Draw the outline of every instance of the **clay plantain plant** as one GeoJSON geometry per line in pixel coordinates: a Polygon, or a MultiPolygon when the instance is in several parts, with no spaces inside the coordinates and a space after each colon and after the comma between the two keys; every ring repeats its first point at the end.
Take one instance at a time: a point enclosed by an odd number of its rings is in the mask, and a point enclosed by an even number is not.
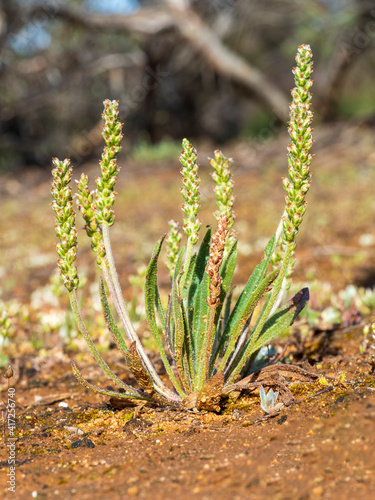
{"type": "MultiPolygon", "coordinates": [[[[56,215],[56,233],[60,241],[57,246],[58,264],[62,280],[69,293],[71,305],[78,327],[95,359],[111,380],[119,387],[118,391],[102,389],[86,381],[73,361],[74,374],[83,385],[101,394],[121,399],[139,400],[161,405],[173,405],[196,409],[219,410],[221,396],[237,390],[268,384],[264,381],[252,382],[246,377],[260,349],[291,325],[309,298],[308,289],[303,289],[288,302],[280,307],[283,294],[287,288],[293,268],[296,236],[306,208],[305,196],[310,186],[310,171],[312,138],[310,100],[312,64],[310,46],[302,45],[298,49],[294,71],[295,81],[290,108],[288,160],[289,177],[282,180],[286,194],[285,209],[277,231],[265,247],[263,260],[257,265],[235,304],[232,299],[231,283],[237,260],[237,242],[233,228],[233,182],[229,168],[231,161],[218,150],[211,160],[218,208],[216,212],[217,227],[212,236],[210,227],[196,251],[201,222],[197,217],[200,204],[197,152],[185,138],[180,158],[184,201],[182,230],[186,237],[186,244],[180,248],[182,236],[177,222],[171,220],[169,234],[157,241],[147,271],[145,285],[145,299],[147,319],[169,378],[168,384],[161,379],[149,358],[131,322],[121,289],[111,249],[109,229],[114,223],[113,205],[116,195],[114,188],[119,170],[116,158],[121,148],[122,126],[118,118],[118,102],[106,100],[103,115],[105,148],[100,162],[101,176],[96,179],[96,190],[89,192],[88,177],[83,173],[78,183],[77,204],[85,223],[85,228],[102,274],[99,285],[103,311],[107,325],[118,347],[123,353],[128,367],[138,383],[139,389],[128,385],[112,372],[97,350],[86,328],[78,307],[76,292],[79,280],[74,262],[77,254],[77,234],[70,181],[73,170],[69,160],[53,159],[52,205],[56,215]],[[157,281],[159,257],[165,239],[167,246],[167,265],[171,279],[171,288],[167,308],[163,308],[157,281]],[[116,310],[122,327],[117,327],[112,308],[116,310]]],[[[274,382],[267,385],[279,387],[284,384],[274,382]]]]}

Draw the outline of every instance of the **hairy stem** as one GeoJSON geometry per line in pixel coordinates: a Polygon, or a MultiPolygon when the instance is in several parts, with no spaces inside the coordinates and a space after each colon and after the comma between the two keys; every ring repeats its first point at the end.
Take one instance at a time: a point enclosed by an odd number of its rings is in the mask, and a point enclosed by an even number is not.
{"type": "Polygon", "coordinates": [[[121,381],[112,371],[106,363],[102,358],[98,351],[87,330],[81,315],[80,313],[75,290],[69,292],[70,301],[71,305],[78,328],[87,343],[90,350],[95,359],[103,370],[108,376],[112,380],[120,387],[122,387],[128,393],[139,396],[139,395],[135,389],[121,381]]]}
{"type": "Polygon", "coordinates": [[[108,273],[104,272],[104,277],[114,301],[116,308],[124,327],[130,341],[136,343],[137,350],[154,383],[157,392],[169,400],[176,401],[181,400],[173,392],[169,390],[161,380],[150,360],[145,352],[141,342],[131,322],[129,315],[122,293],[121,287],[119,282],[111,247],[109,235],[109,225],[103,221],[102,226],[103,239],[106,252],[106,257],[108,265],[108,273]]]}

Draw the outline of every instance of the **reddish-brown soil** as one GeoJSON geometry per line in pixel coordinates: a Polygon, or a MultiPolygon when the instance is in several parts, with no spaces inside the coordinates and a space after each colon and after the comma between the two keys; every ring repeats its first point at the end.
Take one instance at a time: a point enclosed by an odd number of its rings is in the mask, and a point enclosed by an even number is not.
{"type": "MultiPolygon", "coordinates": [[[[304,391],[300,384],[295,389],[295,403],[272,418],[264,417],[256,396],[245,398],[223,410],[221,415],[146,408],[134,419],[134,407],[119,411],[108,406],[102,399],[78,386],[66,362],[57,363],[46,373],[42,364],[39,376],[22,379],[16,390],[17,407],[16,498],[28,499],[37,494],[37,498],[58,498],[99,499],[107,495],[114,499],[134,497],[159,500],[178,498],[237,499],[290,498],[356,498],[371,499],[375,493],[375,409],[373,364],[368,357],[360,356],[356,350],[362,335],[358,329],[341,331],[331,337],[330,343],[340,354],[323,358],[321,370],[332,376],[344,370],[348,379],[345,385],[327,386],[315,384],[304,391]],[[59,406],[60,402],[67,402],[67,407],[59,406]]],[[[1,485],[5,499],[12,499],[14,494],[6,491],[7,451],[2,450],[1,485]]],[[[97,369],[91,365],[90,377],[98,378],[97,369]]]]}
{"type": "MultiPolygon", "coordinates": [[[[103,387],[109,385],[98,369],[85,355],[81,343],[68,350],[54,333],[38,339],[39,354],[30,339],[38,329],[37,318],[30,317],[23,329],[16,332],[9,351],[15,375],[9,385],[15,388],[16,414],[16,494],[8,491],[9,453],[7,428],[0,454],[0,491],[4,499],[56,498],[99,499],[103,498],[186,499],[369,499],[375,497],[375,363],[370,352],[360,354],[359,346],[363,341],[363,324],[329,330],[313,328],[302,338],[297,324],[287,351],[289,361],[297,363],[307,360],[315,365],[312,369],[329,377],[328,384],[291,385],[296,402],[275,416],[266,418],[260,407],[258,393],[250,394],[231,404],[223,402],[221,414],[149,408],[120,410],[110,407],[106,399],[86,390],[77,383],[70,370],[69,357],[77,360],[87,379],[103,387]],[[346,373],[346,383],[340,383],[340,373],[346,373]]],[[[338,128],[317,133],[316,163],[307,216],[301,228],[295,278],[305,284],[313,280],[312,301],[320,302],[320,283],[327,281],[336,291],[351,283],[373,286],[375,244],[361,245],[361,236],[375,233],[373,192],[375,159],[372,130],[338,128]]],[[[2,184],[1,244],[4,251],[2,298],[5,302],[14,298],[25,304],[33,290],[47,283],[54,268],[52,214],[49,207],[49,178],[43,173],[29,173],[17,179],[4,178],[2,184]]],[[[116,224],[113,229],[113,246],[126,296],[131,298],[131,287],[126,285],[127,276],[151,254],[153,242],[167,229],[167,219],[180,217],[177,162],[166,166],[143,165],[133,169],[131,164],[120,174],[116,224]]],[[[236,281],[242,284],[260,256],[257,241],[273,233],[282,209],[283,195],[279,178],[285,174],[284,136],[268,150],[243,144],[226,149],[239,161],[235,171],[239,240],[256,248],[249,257],[246,248],[241,251],[236,281]]],[[[202,187],[203,205],[201,218],[212,224],[213,199],[210,187],[202,187]]],[[[128,375],[117,352],[111,349],[104,355],[118,374],[128,375]]],[[[83,245],[80,266],[90,258],[88,247],[83,245]]],[[[203,165],[202,184],[208,185],[208,169],[203,165]]],[[[7,386],[3,379],[1,397],[7,401],[7,386]]],[[[162,286],[168,284],[166,275],[161,278],[162,286]]]]}

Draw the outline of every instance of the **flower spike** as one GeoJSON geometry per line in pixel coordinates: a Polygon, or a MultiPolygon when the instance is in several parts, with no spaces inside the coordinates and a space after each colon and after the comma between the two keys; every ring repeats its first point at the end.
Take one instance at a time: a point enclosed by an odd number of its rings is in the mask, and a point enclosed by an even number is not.
{"type": "Polygon", "coordinates": [[[297,65],[293,71],[295,78],[295,88],[291,91],[293,100],[290,106],[289,132],[291,143],[288,148],[288,165],[289,179],[283,178],[284,189],[287,193],[285,200],[285,216],[283,222],[283,240],[290,243],[294,241],[306,209],[305,197],[310,187],[311,179],[310,167],[312,156],[309,152],[313,142],[311,125],[313,114],[310,108],[312,80],[310,78],[312,71],[312,54],[309,45],[300,45],[296,58],[297,65]]]}
{"type": "Polygon", "coordinates": [[[197,242],[199,229],[202,223],[196,217],[199,211],[200,206],[199,202],[200,198],[199,188],[200,180],[198,176],[198,166],[196,162],[197,156],[197,151],[187,139],[182,140],[183,149],[179,158],[182,165],[181,171],[183,186],[181,192],[185,200],[185,203],[182,208],[185,215],[183,222],[183,230],[185,234],[189,239],[193,245],[197,242]]]}
{"type": "Polygon", "coordinates": [[[118,118],[118,101],[105,100],[104,103],[105,108],[102,116],[104,123],[103,137],[106,145],[104,149],[100,163],[101,173],[102,175],[96,179],[97,191],[95,199],[96,211],[96,219],[99,224],[106,222],[110,227],[114,222],[114,216],[112,208],[116,195],[114,188],[120,168],[117,164],[116,156],[121,151],[121,141],[123,137],[122,130],[122,124],[118,118]]]}
{"type": "Polygon", "coordinates": [[[53,180],[51,191],[54,201],[51,203],[56,215],[55,222],[55,232],[60,241],[57,245],[57,252],[59,257],[58,264],[62,281],[69,292],[78,287],[79,279],[77,273],[77,269],[74,263],[77,252],[77,231],[75,225],[75,212],[73,209],[73,202],[71,192],[69,185],[72,174],[72,167],[68,158],[62,162],[53,157],[53,164],[55,168],[52,170],[53,180]]]}

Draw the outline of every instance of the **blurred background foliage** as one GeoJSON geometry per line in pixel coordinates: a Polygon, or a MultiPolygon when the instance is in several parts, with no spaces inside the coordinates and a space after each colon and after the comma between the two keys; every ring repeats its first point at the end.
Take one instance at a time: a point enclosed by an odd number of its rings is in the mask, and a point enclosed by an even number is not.
{"type": "Polygon", "coordinates": [[[298,44],[308,43],[312,46],[315,64],[315,88],[314,107],[318,120],[325,121],[348,119],[374,122],[375,100],[373,83],[375,75],[375,0],[211,0],[57,0],[1,0],[0,6],[0,170],[9,170],[21,165],[49,165],[51,156],[70,157],[76,163],[92,158],[101,142],[101,124],[98,120],[104,98],[119,99],[128,142],[140,155],[146,144],[169,140],[167,148],[175,149],[172,140],[206,138],[218,145],[237,137],[263,138],[280,130],[287,118],[290,88],[294,85],[290,70],[298,44]]]}

